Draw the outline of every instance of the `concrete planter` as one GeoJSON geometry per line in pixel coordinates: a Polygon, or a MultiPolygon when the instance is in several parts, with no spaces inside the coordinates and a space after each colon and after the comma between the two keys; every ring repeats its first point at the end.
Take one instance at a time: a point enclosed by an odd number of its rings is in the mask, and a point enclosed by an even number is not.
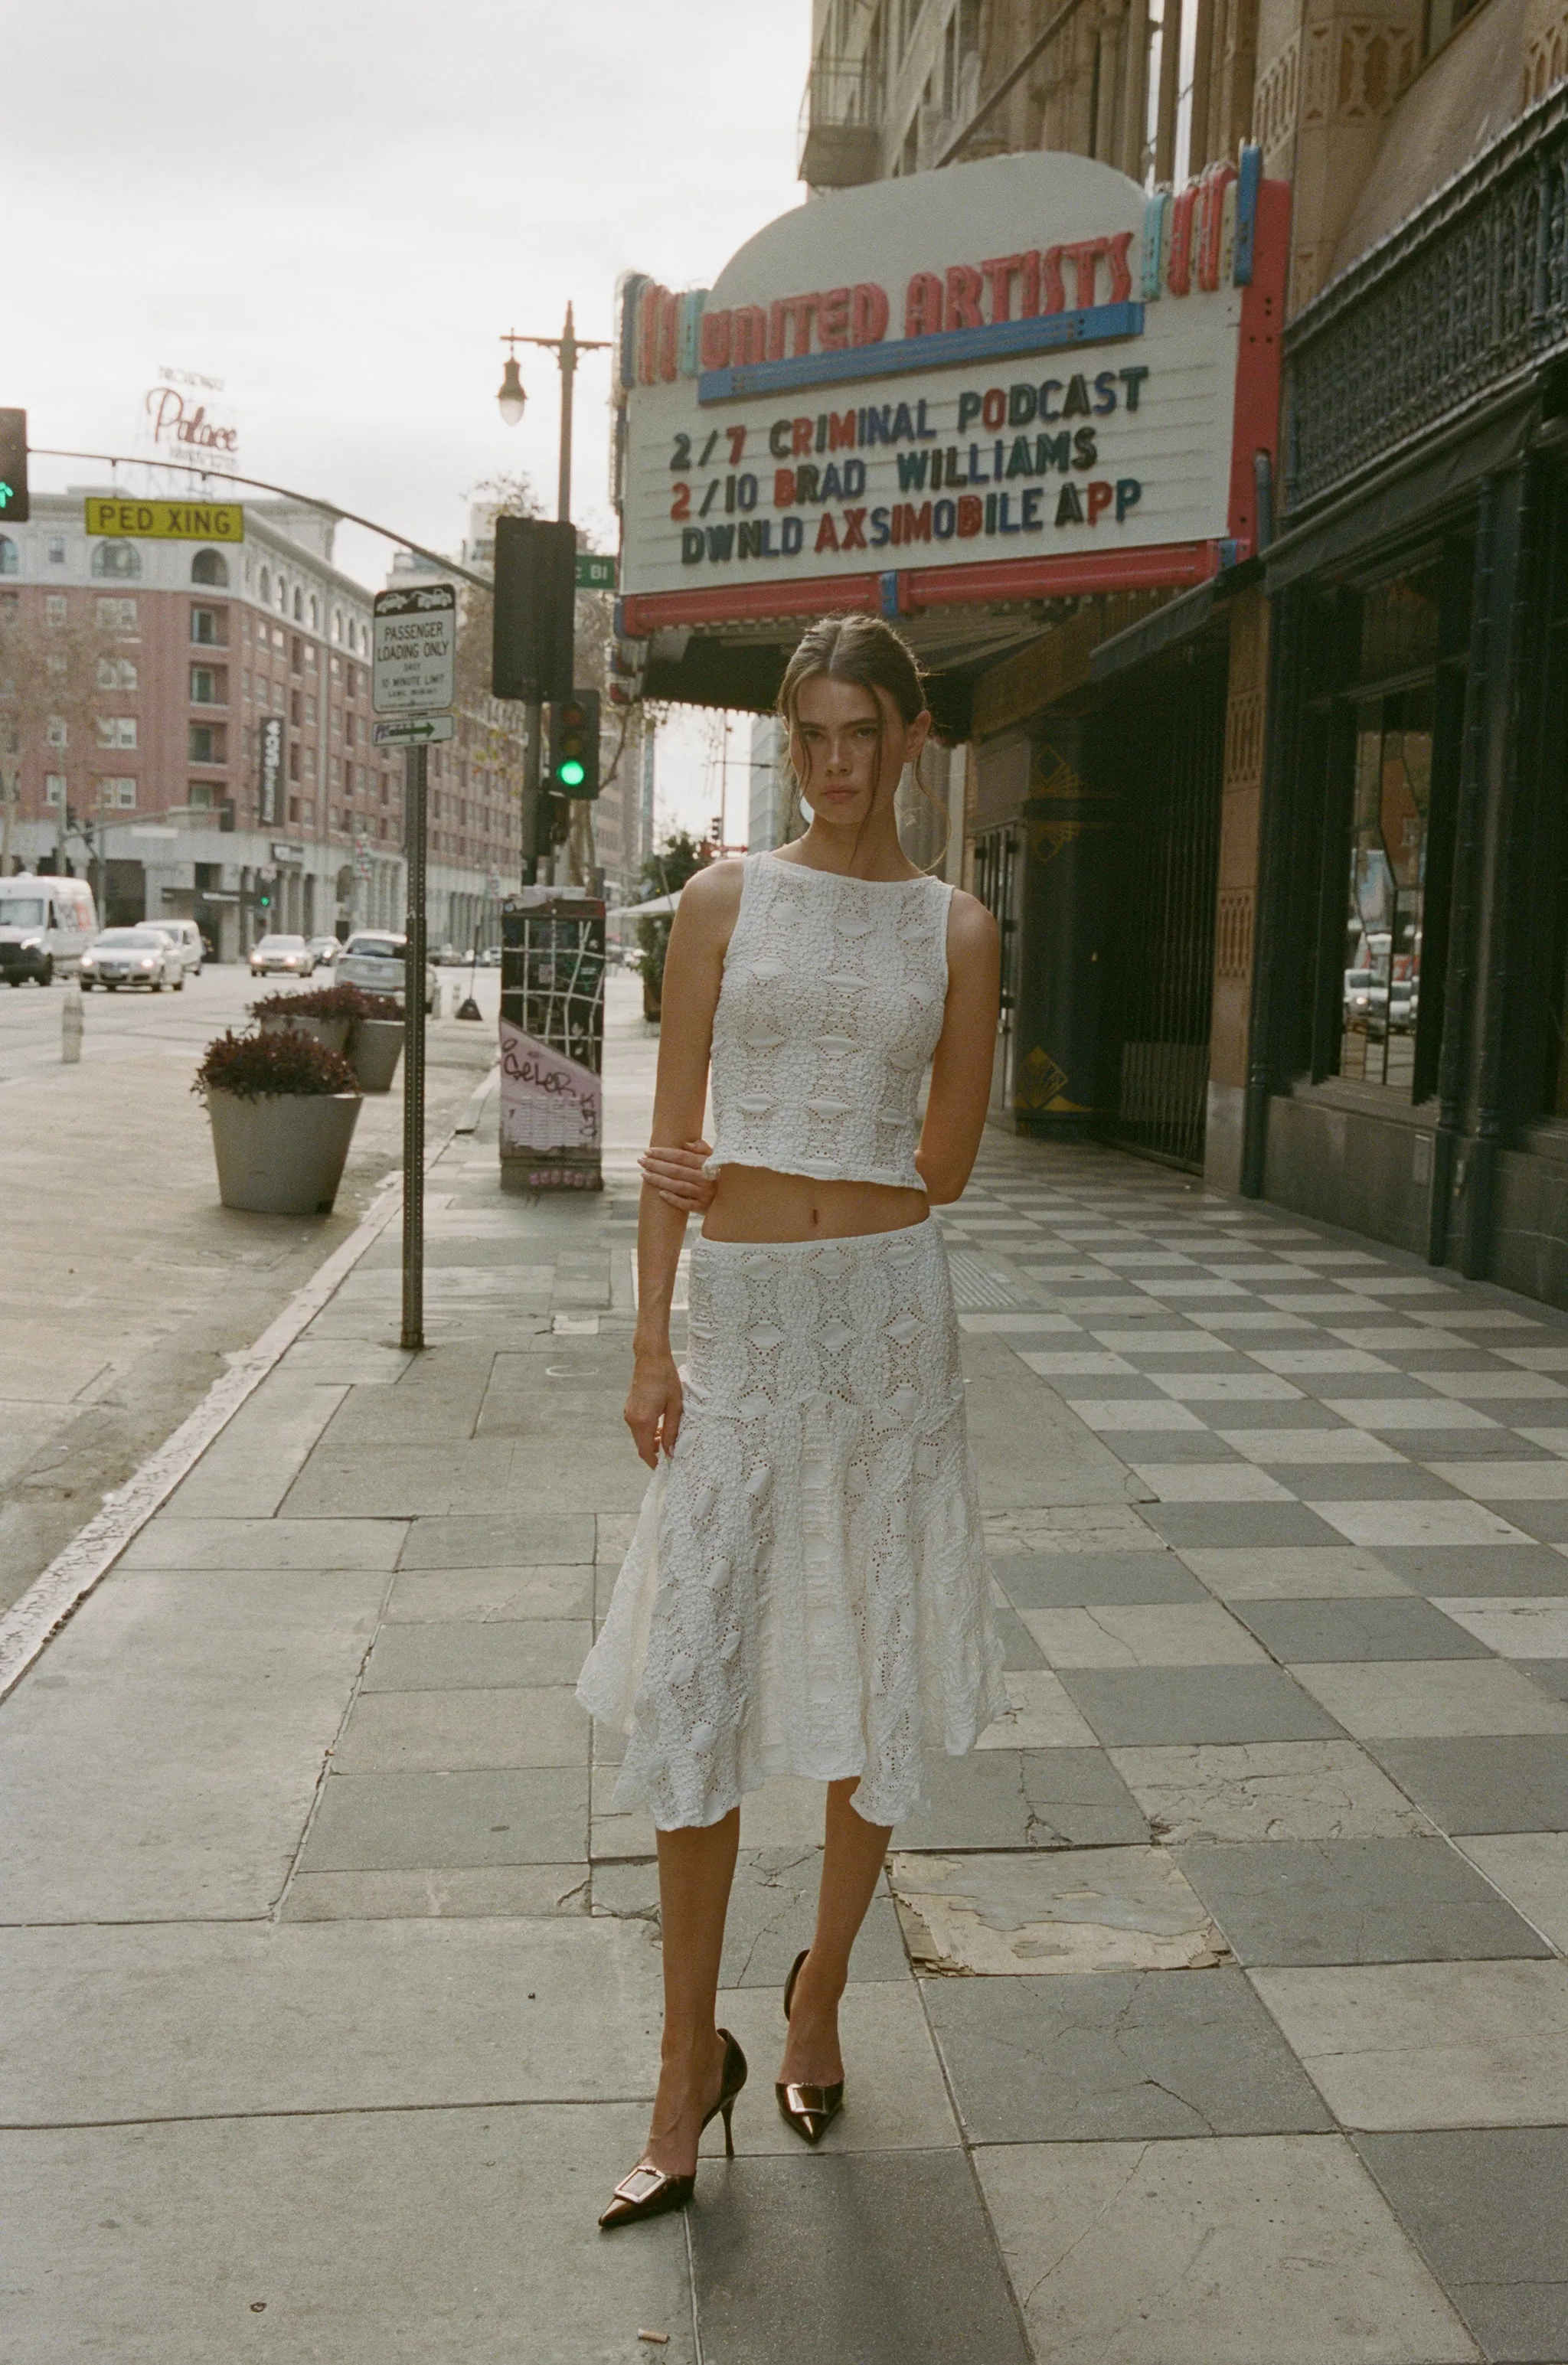
{"type": "Polygon", "coordinates": [[[349,1058],[364,1092],[381,1093],[390,1091],[404,1046],[404,1026],[400,1020],[365,1019],[357,1024],[349,1058]]]}
{"type": "Polygon", "coordinates": [[[307,1015],[293,1017],[279,1014],[270,1014],[262,1017],[258,1022],[261,1032],[284,1031],[290,1028],[311,1037],[333,1052],[345,1055],[353,1021],[347,1019],[322,1019],[307,1015]]]}
{"type": "Polygon", "coordinates": [[[222,1205],[239,1210],[296,1216],[331,1212],[362,1104],[358,1094],[280,1094],[251,1100],[216,1090],[207,1094],[222,1205]]]}

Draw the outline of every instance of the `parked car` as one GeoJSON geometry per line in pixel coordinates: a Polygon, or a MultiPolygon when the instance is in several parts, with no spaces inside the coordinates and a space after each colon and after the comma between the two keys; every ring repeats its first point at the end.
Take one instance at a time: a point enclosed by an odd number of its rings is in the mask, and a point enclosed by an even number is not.
{"type": "Polygon", "coordinates": [[[143,924],[170,937],[180,950],[185,974],[199,976],[202,970],[205,949],[200,931],[193,919],[160,918],[143,924]]]}
{"type": "Polygon", "coordinates": [[[177,992],[183,990],[186,968],[182,951],[170,936],[153,926],[106,930],[80,958],[80,981],[84,992],[99,984],[109,993],[122,986],[142,986],[159,993],[168,985],[177,992]]]}
{"type": "MultiPolygon", "coordinates": [[[[404,992],[407,936],[381,931],[363,931],[351,936],[342,952],[337,967],[338,981],[353,984],[367,992],[389,995],[402,1002],[404,992]]],[[[425,977],[425,1006],[427,1013],[432,1008],[437,982],[432,966],[427,959],[425,977]]]]}
{"type": "Polygon", "coordinates": [[[249,957],[252,974],[257,976],[278,974],[307,977],[314,972],[315,958],[306,939],[298,935],[270,934],[263,936],[252,948],[249,957]]]}
{"type": "Polygon", "coordinates": [[[1358,1024],[1371,1032],[1380,1032],[1385,1022],[1389,1002],[1389,988],[1381,972],[1372,969],[1350,969],[1344,975],[1344,1021],[1347,1026],[1358,1024]]]}
{"type": "Polygon", "coordinates": [[[46,987],[56,972],[74,970],[98,928],[92,892],[84,881],[50,876],[18,873],[0,880],[0,978],[16,988],[28,979],[46,987]]]}
{"type": "Polygon", "coordinates": [[[308,947],[319,966],[334,966],[341,955],[342,947],[339,939],[334,936],[319,936],[308,940],[308,947]]]}

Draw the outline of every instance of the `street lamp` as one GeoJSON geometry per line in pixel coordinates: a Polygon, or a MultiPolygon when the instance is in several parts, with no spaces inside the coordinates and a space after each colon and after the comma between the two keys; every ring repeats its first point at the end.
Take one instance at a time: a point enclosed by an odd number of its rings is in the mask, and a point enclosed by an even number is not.
{"type": "Polygon", "coordinates": [[[572,432],[574,379],[578,354],[586,351],[610,350],[609,342],[578,339],[575,333],[572,305],[568,301],[561,336],[553,339],[507,332],[500,341],[510,347],[497,401],[503,420],[509,427],[518,425],[525,413],[526,395],[521,382],[514,347],[521,342],[543,347],[555,353],[562,381],[557,511],[557,519],[566,520],[570,516],[572,432]]]}
{"type": "Polygon", "coordinates": [[[513,352],[509,356],[504,365],[502,383],[498,395],[498,403],[502,420],[509,426],[516,426],[522,419],[526,404],[526,395],[520,377],[518,362],[513,352]]]}

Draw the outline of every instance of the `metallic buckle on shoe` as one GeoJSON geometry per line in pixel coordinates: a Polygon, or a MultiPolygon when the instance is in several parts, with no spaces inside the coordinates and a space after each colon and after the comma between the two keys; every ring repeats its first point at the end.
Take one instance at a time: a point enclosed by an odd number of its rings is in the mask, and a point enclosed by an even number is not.
{"type": "Polygon", "coordinates": [[[648,2163],[642,2163],[614,2188],[614,2198],[634,2204],[641,2204],[653,2197],[667,2180],[664,2172],[648,2163]]]}

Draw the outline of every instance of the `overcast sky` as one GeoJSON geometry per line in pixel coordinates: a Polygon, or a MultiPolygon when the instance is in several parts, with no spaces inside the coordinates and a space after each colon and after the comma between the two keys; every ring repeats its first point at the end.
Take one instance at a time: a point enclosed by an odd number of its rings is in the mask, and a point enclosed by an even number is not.
{"type": "MultiPolygon", "coordinates": [[[[735,246],[804,195],[794,175],[794,130],[809,51],[810,0],[450,0],[438,8],[404,0],[273,0],[266,7],[89,0],[22,7],[6,9],[9,95],[2,163],[11,230],[2,402],[27,405],[32,443],[117,453],[133,449],[145,392],[163,365],[222,379],[240,430],[242,468],[352,508],[434,547],[455,550],[471,487],[499,472],[526,469],[553,510],[558,413],[554,357],[522,351],[526,420],[509,431],[495,409],[506,329],[555,335],[570,297],[579,334],[608,337],[617,273],[639,267],[675,287],[709,284],[735,246]]],[[[599,547],[615,546],[606,484],[608,355],[588,355],[578,375],[574,512],[599,547]]],[[[661,753],[664,789],[685,819],[707,818],[700,734],[689,730],[661,753]]],[[[383,580],[388,546],[342,528],[339,562],[368,585],[383,580]]],[[[57,489],[103,472],[40,460],[33,482],[57,489]]]]}

